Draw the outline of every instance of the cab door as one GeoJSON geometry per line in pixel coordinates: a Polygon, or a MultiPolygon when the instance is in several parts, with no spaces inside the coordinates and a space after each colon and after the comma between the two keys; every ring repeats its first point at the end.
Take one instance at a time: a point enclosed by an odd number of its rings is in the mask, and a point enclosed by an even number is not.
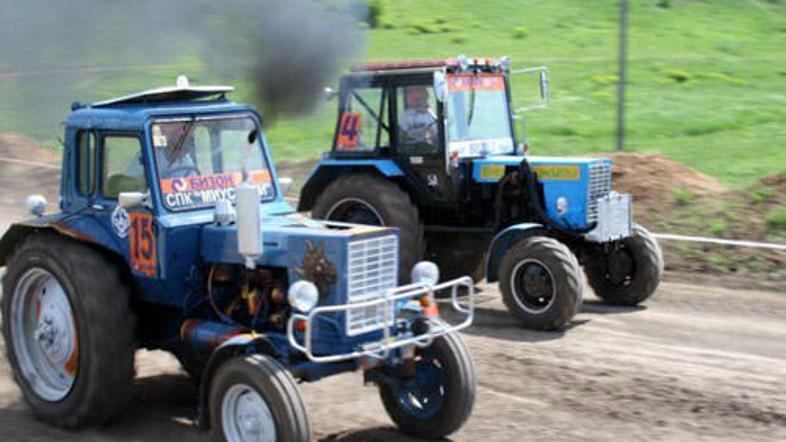
{"type": "Polygon", "coordinates": [[[452,186],[448,174],[444,146],[443,104],[437,100],[432,87],[420,84],[400,85],[395,88],[395,100],[393,104],[395,117],[394,156],[402,169],[412,174],[421,194],[425,195],[427,201],[443,201],[450,198],[452,186]]]}

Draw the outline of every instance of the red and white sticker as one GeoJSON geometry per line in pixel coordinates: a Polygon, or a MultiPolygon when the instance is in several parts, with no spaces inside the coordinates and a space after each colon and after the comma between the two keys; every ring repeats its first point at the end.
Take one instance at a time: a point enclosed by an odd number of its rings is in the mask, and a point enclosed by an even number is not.
{"type": "Polygon", "coordinates": [[[468,92],[472,90],[479,91],[504,91],[505,85],[503,74],[482,74],[478,75],[472,74],[456,74],[447,76],[448,82],[448,87],[450,92],[468,92]]]}

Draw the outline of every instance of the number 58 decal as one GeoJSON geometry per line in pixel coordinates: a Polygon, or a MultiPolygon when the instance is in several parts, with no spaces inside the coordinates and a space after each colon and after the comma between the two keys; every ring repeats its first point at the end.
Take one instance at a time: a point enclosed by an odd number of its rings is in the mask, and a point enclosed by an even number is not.
{"type": "Polygon", "coordinates": [[[155,238],[153,230],[153,215],[145,213],[130,213],[130,253],[132,269],[135,273],[140,273],[151,277],[155,275],[156,259],[156,251],[155,238]]]}

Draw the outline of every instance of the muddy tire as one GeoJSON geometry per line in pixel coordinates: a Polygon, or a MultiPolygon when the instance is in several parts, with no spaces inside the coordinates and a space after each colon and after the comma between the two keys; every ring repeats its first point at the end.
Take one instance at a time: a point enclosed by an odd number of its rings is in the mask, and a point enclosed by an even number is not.
{"type": "Polygon", "coordinates": [[[621,240],[618,248],[608,253],[598,250],[590,254],[584,268],[589,283],[598,297],[608,304],[626,306],[634,306],[648,299],[656,290],[661,280],[664,264],[661,250],[655,238],[642,226],[634,225],[632,236],[621,240]]]}
{"type": "Polygon", "coordinates": [[[410,272],[415,263],[423,258],[424,250],[424,230],[417,208],[406,193],[395,184],[387,180],[364,174],[350,174],[334,181],[319,195],[312,209],[312,218],[366,224],[398,227],[400,240],[399,254],[400,258],[399,273],[399,283],[408,283],[410,279],[410,272]]]}
{"type": "Polygon", "coordinates": [[[446,281],[464,276],[470,276],[476,284],[485,277],[486,251],[491,238],[487,235],[434,233],[426,234],[427,250],[426,255],[428,259],[436,263],[439,267],[442,281],[446,281]]]}
{"type": "Polygon", "coordinates": [[[70,428],[102,424],[120,413],[130,398],[134,373],[134,343],[135,317],[129,305],[131,292],[114,263],[104,255],[85,245],[51,234],[37,234],[26,239],[13,253],[3,280],[3,331],[8,357],[15,380],[36,417],[53,425],[70,428]]]}
{"type": "Polygon", "coordinates": [[[431,346],[416,351],[416,376],[395,386],[380,384],[380,393],[383,404],[388,414],[402,432],[418,438],[435,439],[444,437],[458,430],[468,418],[474,405],[476,384],[474,368],[471,355],[458,334],[452,333],[436,338],[431,346]]]}
{"type": "Polygon", "coordinates": [[[248,440],[261,440],[307,442],[311,440],[311,432],[306,409],[294,380],[282,365],[268,355],[256,354],[255,355],[234,357],[221,365],[211,381],[210,394],[210,408],[211,428],[213,439],[217,441],[238,442],[248,440]]]}
{"type": "Polygon", "coordinates": [[[504,302],[508,309],[521,323],[524,327],[539,330],[551,330],[560,329],[573,318],[580,308],[582,303],[583,282],[579,265],[576,257],[565,245],[554,239],[542,236],[535,236],[520,241],[508,250],[500,265],[499,282],[504,302]]]}

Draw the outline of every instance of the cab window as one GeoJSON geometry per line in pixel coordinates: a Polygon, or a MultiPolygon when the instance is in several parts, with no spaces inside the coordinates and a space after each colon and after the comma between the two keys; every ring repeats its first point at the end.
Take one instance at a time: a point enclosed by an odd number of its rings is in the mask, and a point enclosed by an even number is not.
{"type": "Polygon", "coordinates": [[[91,195],[95,192],[95,136],[92,132],[84,131],[77,132],[77,188],[80,194],[84,196],[91,195]]]}
{"type": "Polygon", "coordinates": [[[372,151],[376,149],[388,147],[390,143],[390,132],[387,114],[387,90],[382,88],[355,88],[350,90],[344,100],[343,110],[340,116],[336,139],[336,150],[350,152],[354,151],[363,152],[372,151]]]}
{"type": "Polygon", "coordinates": [[[103,135],[101,146],[101,156],[103,164],[101,180],[102,186],[101,190],[104,197],[112,199],[116,199],[121,192],[145,192],[148,188],[141,152],[141,144],[138,137],[131,135],[103,135]]]}

